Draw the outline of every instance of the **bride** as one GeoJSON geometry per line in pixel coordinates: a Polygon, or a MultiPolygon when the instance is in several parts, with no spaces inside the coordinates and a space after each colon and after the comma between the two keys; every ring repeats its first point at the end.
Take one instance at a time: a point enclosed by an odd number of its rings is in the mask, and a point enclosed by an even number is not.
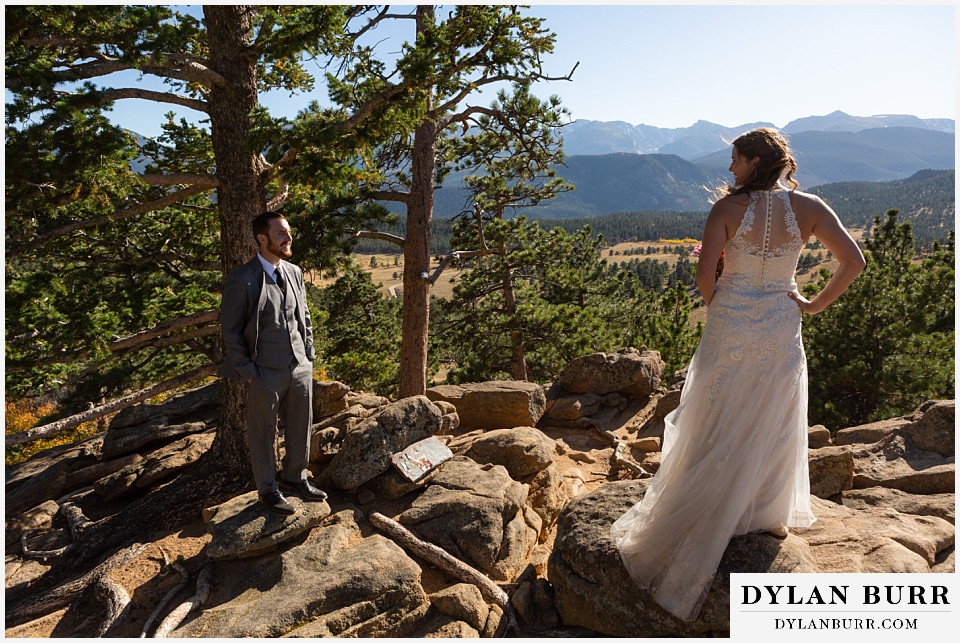
{"type": "Polygon", "coordinates": [[[762,530],[783,538],[791,527],[807,527],[816,520],[811,511],[807,459],[807,371],[801,336],[801,314],[817,314],[841,295],[865,266],[862,254],[831,208],[816,196],[796,191],[797,183],[792,177],[797,167],[784,137],[777,130],[762,128],[745,133],[733,142],[730,169],[736,185],[725,187],[706,220],[695,280],[708,307],[705,332],[690,364],[678,408],[666,417],[661,466],[642,499],[613,524],[611,531],[626,569],[639,587],[646,588],[662,607],[684,621],[695,619],[731,536],[762,530]],[[825,288],[810,301],[799,293],[794,278],[800,251],[813,234],[826,246],[840,264],[825,288]]]}

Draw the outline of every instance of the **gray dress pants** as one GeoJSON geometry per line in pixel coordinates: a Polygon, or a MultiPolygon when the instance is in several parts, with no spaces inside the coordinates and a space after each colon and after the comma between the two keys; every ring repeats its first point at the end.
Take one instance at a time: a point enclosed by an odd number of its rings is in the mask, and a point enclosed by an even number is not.
{"type": "Polygon", "coordinates": [[[306,479],[309,456],[310,433],[312,422],[312,363],[305,361],[292,369],[277,369],[256,365],[258,376],[248,385],[247,434],[255,483],[260,493],[278,490],[276,459],[277,431],[277,418],[283,421],[285,428],[285,451],[279,476],[284,480],[292,482],[306,479]]]}

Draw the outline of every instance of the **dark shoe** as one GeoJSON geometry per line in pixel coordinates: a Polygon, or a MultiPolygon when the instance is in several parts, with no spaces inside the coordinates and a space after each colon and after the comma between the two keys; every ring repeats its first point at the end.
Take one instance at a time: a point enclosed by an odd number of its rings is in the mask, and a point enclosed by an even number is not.
{"type": "Polygon", "coordinates": [[[310,480],[299,480],[295,482],[291,482],[281,479],[279,483],[280,487],[286,491],[294,493],[304,500],[323,500],[327,498],[327,494],[323,491],[312,484],[310,480]]]}
{"type": "Polygon", "coordinates": [[[273,513],[279,515],[292,515],[296,513],[296,509],[292,503],[286,498],[282,494],[278,489],[273,491],[259,493],[260,501],[273,513]]]}

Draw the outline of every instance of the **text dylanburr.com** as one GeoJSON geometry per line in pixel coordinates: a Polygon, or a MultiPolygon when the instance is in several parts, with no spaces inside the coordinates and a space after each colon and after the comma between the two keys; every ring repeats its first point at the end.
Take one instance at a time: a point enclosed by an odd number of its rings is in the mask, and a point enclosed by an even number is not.
{"type": "Polygon", "coordinates": [[[730,574],[730,635],[733,640],[755,640],[761,636],[776,636],[778,640],[869,641],[873,642],[887,638],[900,640],[920,640],[912,637],[935,636],[960,630],[960,612],[957,608],[960,592],[956,574],[945,573],[861,574],[730,574]]]}

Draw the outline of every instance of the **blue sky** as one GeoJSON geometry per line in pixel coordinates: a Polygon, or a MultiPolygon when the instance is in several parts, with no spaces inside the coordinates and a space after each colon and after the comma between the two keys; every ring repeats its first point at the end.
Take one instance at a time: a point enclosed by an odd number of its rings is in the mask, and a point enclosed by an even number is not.
{"type": "MultiPolygon", "coordinates": [[[[956,118],[956,9],[953,3],[934,5],[724,5],[596,5],[536,4],[526,11],[545,18],[547,26],[557,33],[556,52],[546,61],[549,74],[562,77],[579,61],[572,82],[543,83],[539,95],[558,94],[576,119],[615,120],[665,127],[686,127],[701,119],[728,126],[763,121],[782,127],[793,119],[840,110],[858,116],[899,113],[928,118],[956,118]]],[[[129,100],[116,103],[114,119],[129,128],[147,135],[158,134],[160,118],[173,107],[129,100]]],[[[261,98],[274,114],[291,117],[311,99],[325,100],[322,89],[312,95],[290,97],[285,91],[261,98]]],[[[397,51],[396,36],[381,45],[384,51],[397,51]]],[[[192,120],[199,115],[185,109],[173,110],[192,120]]],[[[392,35],[382,30],[378,39],[392,35]]]]}

